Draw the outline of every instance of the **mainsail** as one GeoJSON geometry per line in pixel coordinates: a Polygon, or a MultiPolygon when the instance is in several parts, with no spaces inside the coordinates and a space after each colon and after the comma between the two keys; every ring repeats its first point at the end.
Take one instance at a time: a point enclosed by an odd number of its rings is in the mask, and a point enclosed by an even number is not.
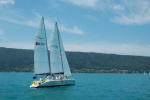
{"type": "Polygon", "coordinates": [[[42,17],[39,30],[38,30],[35,43],[34,56],[34,74],[48,74],[50,73],[49,58],[48,53],[47,42],[46,33],[45,29],[44,18],[42,17]]]}
{"type": "Polygon", "coordinates": [[[59,73],[63,74],[67,76],[70,76],[71,74],[68,62],[66,56],[63,45],[60,34],[57,24],[57,21],[55,24],[55,29],[53,33],[52,39],[50,47],[50,57],[51,73],[54,74],[59,74],[59,73]]]}

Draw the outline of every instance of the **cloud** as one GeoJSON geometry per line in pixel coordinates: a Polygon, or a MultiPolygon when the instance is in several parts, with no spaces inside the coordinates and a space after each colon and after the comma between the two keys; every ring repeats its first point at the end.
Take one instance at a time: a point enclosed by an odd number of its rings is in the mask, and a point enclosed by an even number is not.
{"type": "MultiPolygon", "coordinates": [[[[71,33],[75,34],[79,34],[80,35],[85,33],[83,30],[76,26],[71,27],[67,27],[61,24],[59,26],[59,23],[58,23],[60,31],[63,32],[71,33]]],[[[55,19],[49,17],[45,17],[45,24],[48,29],[53,30],[54,28],[55,19]]],[[[40,14],[36,12],[37,13],[35,13],[37,18],[38,18],[39,21],[41,17],[41,15],[40,14]]]]}
{"type": "Polygon", "coordinates": [[[7,40],[5,36],[5,33],[3,29],[1,27],[0,29],[0,43],[6,42],[7,40]]]}
{"type": "Polygon", "coordinates": [[[117,4],[113,6],[113,9],[116,10],[122,10],[126,9],[122,6],[118,4],[117,4]]]}
{"type": "Polygon", "coordinates": [[[10,22],[16,24],[23,25],[33,27],[37,27],[38,25],[36,24],[39,24],[35,22],[37,21],[32,20],[19,20],[19,18],[12,18],[8,16],[8,17],[1,16],[0,19],[1,20],[8,22],[10,22]]]}
{"type": "Polygon", "coordinates": [[[97,12],[99,11],[99,13],[104,13],[112,16],[108,16],[109,20],[115,23],[122,24],[145,24],[150,23],[150,0],[122,0],[118,1],[114,0],[63,0],[63,1],[74,4],[75,5],[79,6],[83,8],[88,8],[92,9],[97,12]]]}
{"type": "Polygon", "coordinates": [[[21,42],[8,41],[6,42],[1,43],[0,41],[0,47],[14,48],[23,49],[33,49],[34,48],[34,44],[33,43],[21,42]]]}
{"type": "Polygon", "coordinates": [[[1,37],[4,33],[4,32],[1,28],[0,30],[0,35],[1,37]]]}
{"type": "MultiPolygon", "coordinates": [[[[86,44],[80,43],[81,44],[72,43],[70,44],[64,44],[66,52],[67,51],[71,51],[88,52],[105,53],[109,54],[113,54],[128,55],[145,56],[150,56],[150,45],[146,45],[134,44],[121,44],[105,43],[91,43],[87,44],[86,42],[86,44]]],[[[34,48],[33,43],[21,42],[16,42],[10,41],[8,42],[2,43],[1,46],[2,47],[14,48],[23,49],[32,49],[34,48]]]]}
{"type": "MultiPolygon", "coordinates": [[[[38,28],[39,26],[39,25],[42,15],[36,12],[33,12],[33,16],[34,16],[33,18],[27,17],[29,16],[23,17],[26,15],[22,15],[22,13],[16,11],[11,9],[5,8],[6,9],[1,8],[0,11],[1,13],[0,20],[10,22],[16,24],[27,26],[35,28],[38,28]]],[[[68,27],[65,26],[60,24],[59,27],[60,27],[60,31],[69,33],[78,34],[84,34],[85,32],[83,30],[76,26],[68,27]]],[[[55,24],[54,18],[48,17],[46,15],[45,20],[45,24],[47,29],[52,30],[54,29],[54,22],[55,24]]]]}
{"type": "MultiPolygon", "coordinates": [[[[20,20],[16,19],[10,18],[3,17],[5,18],[0,17],[0,21],[1,20],[9,22],[16,24],[23,25],[31,27],[38,28],[39,27],[40,19],[41,18],[30,19],[32,20],[20,20]]],[[[85,32],[81,29],[76,26],[71,27],[73,28],[66,27],[63,25],[58,26],[60,27],[60,31],[69,33],[78,34],[84,34],[85,32]]],[[[50,18],[46,17],[45,20],[45,24],[47,28],[47,29],[52,30],[54,29],[54,25],[55,21],[50,20],[50,18]]]]}
{"type": "Polygon", "coordinates": [[[74,26],[71,28],[67,28],[61,25],[60,28],[60,30],[66,32],[70,33],[79,34],[81,35],[84,34],[83,30],[82,30],[76,26],[74,26]]]}
{"type": "Polygon", "coordinates": [[[140,16],[136,15],[132,16],[120,15],[122,16],[117,16],[112,20],[116,23],[123,24],[143,24],[150,23],[150,17],[148,16],[138,15],[140,16]]]}
{"type": "Polygon", "coordinates": [[[105,53],[117,54],[126,55],[133,55],[146,56],[150,56],[150,45],[146,45],[134,44],[120,44],[104,43],[94,43],[86,44],[88,43],[84,44],[80,43],[81,44],[66,44],[65,46],[66,50],[70,51],[74,51],[89,52],[105,53]]]}
{"type": "Polygon", "coordinates": [[[75,5],[77,5],[83,7],[88,7],[93,8],[97,7],[97,2],[100,0],[63,0],[63,1],[71,3],[75,5]]]}
{"type": "Polygon", "coordinates": [[[0,5],[4,5],[11,4],[15,4],[15,0],[0,0],[0,5]]]}
{"type": "Polygon", "coordinates": [[[114,10],[115,15],[116,14],[113,19],[114,22],[122,24],[143,24],[150,23],[150,1],[148,0],[128,0],[125,2],[121,3],[120,8],[119,6],[115,8],[118,8],[123,10],[117,11],[118,10],[114,10]],[[122,9],[123,7],[124,9],[122,9]]]}
{"type": "MultiPolygon", "coordinates": [[[[63,25],[58,23],[59,27],[58,25],[60,31],[63,32],[71,33],[76,34],[77,34],[81,35],[85,33],[83,30],[76,26],[71,27],[67,27],[63,25]]],[[[51,18],[46,18],[45,20],[45,24],[48,29],[53,30],[54,29],[54,25],[55,21],[50,19],[51,18]]]]}

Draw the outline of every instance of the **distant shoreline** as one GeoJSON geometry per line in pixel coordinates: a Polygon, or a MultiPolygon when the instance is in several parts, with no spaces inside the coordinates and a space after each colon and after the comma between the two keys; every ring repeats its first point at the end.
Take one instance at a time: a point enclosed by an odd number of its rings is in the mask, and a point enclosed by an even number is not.
{"type": "MultiPolygon", "coordinates": [[[[108,71],[106,72],[71,72],[74,73],[100,73],[98,74],[105,73],[112,73],[125,74],[137,74],[135,73],[140,74],[150,74],[150,72],[135,72],[137,71],[133,72],[116,72],[108,71]]],[[[22,73],[20,72],[29,73],[34,73],[31,71],[0,71],[1,72],[15,72],[22,73]]]]}
{"type": "MultiPolygon", "coordinates": [[[[96,53],[74,52],[66,52],[68,60],[71,70],[71,72],[76,73],[149,73],[150,71],[150,57],[134,56],[121,55],[111,54],[96,53]]],[[[0,72],[33,72],[34,62],[34,54],[33,50],[15,49],[10,48],[6,48],[0,47],[0,72]]]]}

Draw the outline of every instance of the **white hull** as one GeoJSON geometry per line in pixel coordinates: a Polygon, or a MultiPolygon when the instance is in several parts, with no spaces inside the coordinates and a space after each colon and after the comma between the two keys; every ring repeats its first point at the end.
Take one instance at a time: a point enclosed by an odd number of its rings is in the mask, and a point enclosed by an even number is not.
{"type": "Polygon", "coordinates": [[[30,88],[34,88],[45,87],[58,86],[72,85],[76,84],[75,83],[75,80],[73,79],[59,79],[55,80],[48,80],[44,82],[40,83],[41,82],[37,81],[37,84],[32,84],[31,83],[30,88]]]}

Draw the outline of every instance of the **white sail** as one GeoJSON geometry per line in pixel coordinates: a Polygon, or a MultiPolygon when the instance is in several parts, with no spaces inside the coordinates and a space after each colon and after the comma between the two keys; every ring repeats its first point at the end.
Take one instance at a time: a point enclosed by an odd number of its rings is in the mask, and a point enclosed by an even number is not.
{"type": "Polygon", "coordinates": [[[64,65],[63,69],[64,67],[64,75],[67,76],[71,76],[71,72],[70,69],[67,58],[65,52],[62,41],[61,36],[60,38],[60,45],[62,57],[63,67],[64,65]]]}
{"type": "Polygon", "coordinates": [[[53,33],[52,39],[50,47],[50,55],[51,73],[53,74],[58,73],[62,73],[67,76],[70,76],[71,74],[68,62],[66,56],[62,42],[61,38],[57,24],[56,22],[55,25],[55,29],[53,33]]]}
{"type": "Polygon", "coordinates": [[[46,30],[45,32],[44,18],[42,17],[40,25],[40,27],[37,34],[35,43],[34,56],[34,73],[37,74],[46,74],[50,73],[49,61],[48,50],[47,45],[46,30]]]}

